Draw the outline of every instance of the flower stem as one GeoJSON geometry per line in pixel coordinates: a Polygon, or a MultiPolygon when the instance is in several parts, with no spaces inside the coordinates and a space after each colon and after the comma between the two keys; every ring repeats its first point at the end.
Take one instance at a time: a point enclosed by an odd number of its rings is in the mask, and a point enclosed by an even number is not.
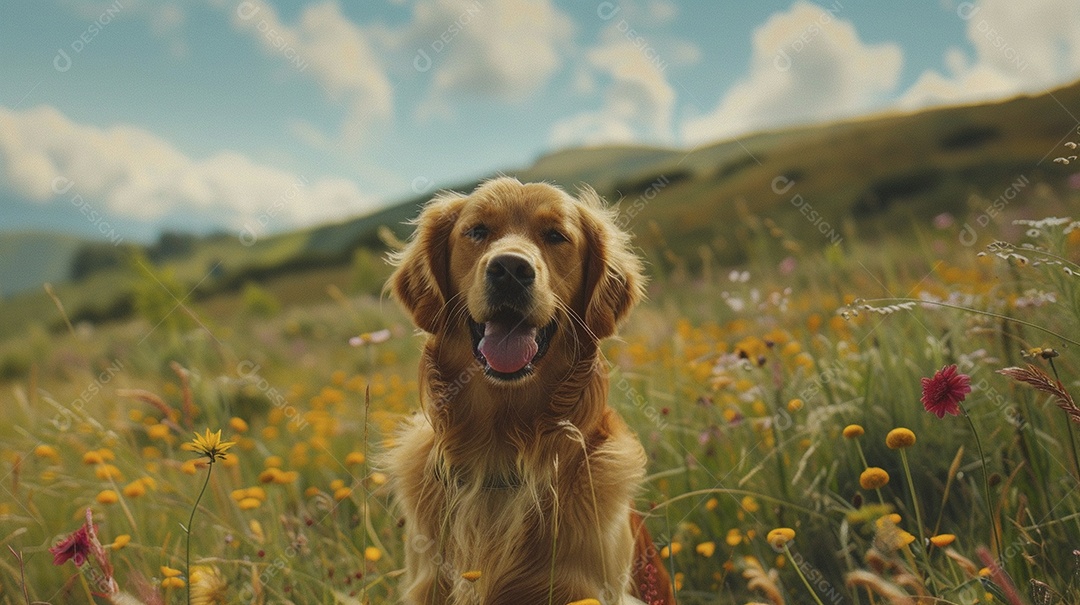
{"type": "Polygon", "coordinates": [[[816,593],[803,573],[800,566],[795,561],[791,554],[788,544],[785,542],[783,546],[784,551],[792,565],[795,569],[798,575],[816,603],[819,605],[824,605],[816,593]]]}
{"type": "Polygon", "coordinates": [[[992,537],[994,544],[994,549],[996,556],[1001,557],[1000,544],[1000,538],[998,535],[998,527],[996,519],[994,515],[988,478],[988,472],[986,467],[986,463],[980,438],[973,421],[962,403],[957,403],[969,425],[974,435],[983,472],[983,484],[987,506],[989,520],[991,524],[992,537]]]}
{"type": "Polygon", "coordinates": [[[185,569],[187,576],[187,600],[189,605],[191,604],[191,586],[190,551],[190,540],[191,528],[196,511],[205,491],[209,481],[213,466],[213,459],[211,457],[206,478],[199,493],[191,512],[187,526],[185,525],[186,539],[185,569]]]}
{"type": "Polygon", "coordinates": [[[910,472],[910,467],[907,458],[905,449],[899,449],[907,482],[911,493],[911,497],[916,519],[920,541],[920,546],[924,551],[926,542],[924,532],[924,528],[922,520],[920,507],[918,501],[912,476],[910,472]]]}

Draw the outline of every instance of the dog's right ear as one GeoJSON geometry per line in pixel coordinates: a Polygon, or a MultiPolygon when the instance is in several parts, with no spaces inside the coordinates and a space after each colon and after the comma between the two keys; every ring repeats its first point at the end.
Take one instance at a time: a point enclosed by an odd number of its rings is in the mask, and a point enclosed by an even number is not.
{"type": "Polygon", "coordinates": [[[418,327],[430,333],[436,333],[445,319],[446,303],[450,296],[449,261],[448,241],[460,210],[466,198],[457,194],[444,194],[435,198],[425,206],[418,217],[413,222],[417,227],[405,249],[390,255],[390,261],[396,268],[388,284],[394,295],[410,313],[418,327]]]}

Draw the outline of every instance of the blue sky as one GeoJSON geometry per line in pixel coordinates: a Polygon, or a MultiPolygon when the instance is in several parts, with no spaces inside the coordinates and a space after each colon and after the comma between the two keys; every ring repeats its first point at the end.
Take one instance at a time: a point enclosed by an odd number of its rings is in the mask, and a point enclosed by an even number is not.
{"type": "Polygon", "coordinates": [[[143,0],[6,0],[0,10],[0,230],[50,228],[94,235],[106,223],[129,238],[151,238],[160,228],[276,231],[355,215],[434,188],[530,163],[544,153],[567,146],[624,143],[690,147],[766,128],[1008,96],[1071,82],[1080,76],[1080,4],[1074,0],[876,2],[872,0],[739,2],[648,0],[397,0],[289,2],[226,0],[154,2],[143,0]]]}

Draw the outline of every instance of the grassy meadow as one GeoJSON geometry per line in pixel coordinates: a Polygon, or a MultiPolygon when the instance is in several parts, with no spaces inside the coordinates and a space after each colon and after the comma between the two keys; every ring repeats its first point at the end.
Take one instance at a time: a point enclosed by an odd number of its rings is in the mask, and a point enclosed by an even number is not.
{"type": "MultiPolygon", "coordinates": [[[[676,251],[650,250],[650,298],[604,349],[610,365],[611,402],[637,431],[650,457],[648,481],[637,503],[672,573],[681,603],[1074,603],[1080,601],[1080,504],[1077,437],[1062,394],[1053,395],[998,373],[1002,368],[1030,364],[1078,393],[1080,329],[1080,227],[1068,220],[974,226],[976,243],[964,239],[961,218],[911,225],[913,236],[865,242],[849,232],[823,247],[815,230],[798,235],[748,210],[740,219],[749,262],[734,267],[698,257],[694,273],[676,251]],[[963,415],[940,418],[922,409],[920,381],[951,363],[971,379],[963,415]],[[885,436],[901,426],[917,437],[908,448],[890,449],[885,436]],[[781,547],[766,537],[778,527],[794,529],[794,539],[781,547]]],[[[416,367],[421,340],[393,300],[348,292],[355,272],[329,272],[316,279],[249,286],[230,298],[191,302],[165,272],[136,275],[135,317],[95,327],[80,323],[55,333],[36,327],[0,345],[3,374],[0,434],[3,476],[0,500],[0,603],[184,603],[190,590],[197,603],[379,603],[396,601],[404,535],[389,504],[385,475],[370,464],[402,417],[417,408],[416,367]],[[89,508],[107,561],[55,564],[49,548],[84,524],[89,508]],[[208,429],[235,443],[212,467],[183,445],[208,429]],[[323,303],[289,305],[290,289],[321,290],[323,303]],[[108,599],[111,576],[121,593],[108,599]]]]}

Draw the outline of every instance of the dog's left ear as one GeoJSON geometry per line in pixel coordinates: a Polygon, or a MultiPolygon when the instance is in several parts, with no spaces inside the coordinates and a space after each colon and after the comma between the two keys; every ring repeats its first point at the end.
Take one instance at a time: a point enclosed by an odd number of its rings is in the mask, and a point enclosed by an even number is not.
{"type": "Polygon", "coordinates": [[[640,257],[631,249],[629,236],[616,225],[615,216],[593,190],[587,189],[580,193],[582,225],[587,244],[584,293],[584,321],[590,332],[599,340],[614,334],[617,325],[639,301],[643,299],[646,281],[640,257]]]}
{"type": "Polygon", "coordinates": [[[435,198],[425,206],[415,221],[416,229],[407,246],[399,252],[391,254],[390,261],[396,268],[387,285],[395,296],[410,313],[418,327],[430,333],[436,333],[445,319],[446,303],[450,295],[448,241],[460,210],[466,198],[455,194],[446,194],[435,198]]]}

